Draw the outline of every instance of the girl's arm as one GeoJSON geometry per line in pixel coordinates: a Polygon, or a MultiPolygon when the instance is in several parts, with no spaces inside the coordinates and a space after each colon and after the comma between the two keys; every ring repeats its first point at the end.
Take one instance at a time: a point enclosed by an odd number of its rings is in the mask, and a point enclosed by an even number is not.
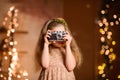
{"type": "Polygon", "coordinates": [[[69,45],[66,45],[66,49],[65,58],[65,63],[68,70],[68,71],[72,71],[75,67],[76,65],[76,61],[74,56],[69,45]]]}
{"type": "Polygon", "coordinates": [[[41,64],[43,68],[48,68],[49,66],[49,45],[45,43],[44,46],[41,57],[41,64]]]}
{"type": "Polygon", "coordinates": [[[50,35],[50,31],[49,29],[44,37],[44,42],[45,40],[42,53],[41,58],[41,63],[42,67],[47,68],[49,67],[49,44],[51,44],[51,42],[49,42],[47,38],[50,37],[51,33],[50,35]]]}
{"type": "Polygon", "coordinates": [[[69,32],[66,33],[69,33],[65,35],[64,39],[68,40],[66,41],[66,45],[65,58],[65,64],[68,70],[68,71],[72,71],[75,67],[76,65],[76,61],[71,49],[70,45],[72,40],[72,37],[69,32]]]}

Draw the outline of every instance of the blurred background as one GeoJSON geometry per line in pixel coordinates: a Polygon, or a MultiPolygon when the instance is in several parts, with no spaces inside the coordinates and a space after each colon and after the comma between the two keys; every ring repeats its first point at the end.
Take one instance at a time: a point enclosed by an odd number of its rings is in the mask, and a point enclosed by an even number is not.
{"type": "Polygon", "coordinates": [[[83,63],[78,71],[78,69],[73,70],[75,71],[76,80],[119,80],[120,78],[120,49],[119,51],[120,45],[120,24],[119,26],[120,20],[120,0],[75,0],[77,1],[69,0],[0,0],[0,80],[37,80],[39,76],[40,72],[38,65],[35,60],[35,50],[41,29],[42,28],[44,23],[49,19],[60,17],[63,17],[67,22],[78,44],[83,56],[83,63]]]}

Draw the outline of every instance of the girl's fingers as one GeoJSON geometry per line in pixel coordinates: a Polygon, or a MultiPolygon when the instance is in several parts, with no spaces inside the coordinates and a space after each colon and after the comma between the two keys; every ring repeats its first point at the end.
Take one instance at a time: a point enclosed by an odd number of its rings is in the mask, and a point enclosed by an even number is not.
{"type": "Polygon", "coordinates": [[[64,36],[63,40],[64,39],[66,42],[69,38],[66,36],[64,36]]]}
{"type": "Polygon", "coordinates": [[[50,36],[48,35],[45,36],[48,38],[50,38],[50,36]]]}
{"type": "Polygon", "coordinates": [[[46,34],[47,35],[51,36],[51,30],[48,30],[46,34]]]}
{"type": "Polygon", "coordinates": [[[69,36],[70,33],[67,31],[66,32],[69,36]]]}
{"type": "Polygon", "coordinates": [[[51,32],[51,30],[47,30],[47,32],[51,32]]]}
{"type": "Polygon", "coordinates": [[[65,35],[63,38],[64,40],[68,40],[67,41],[72,39],[73,38],[69,35],[65,35]]]}
{"type": "Polygon", "coordinates": [[[51,36],[51,33],[47,33],[47,35],[51,36]]]}

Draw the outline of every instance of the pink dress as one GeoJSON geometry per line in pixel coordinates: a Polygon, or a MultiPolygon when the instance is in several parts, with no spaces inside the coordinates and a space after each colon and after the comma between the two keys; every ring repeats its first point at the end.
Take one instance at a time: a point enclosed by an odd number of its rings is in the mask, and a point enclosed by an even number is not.
{"type": "Polygon", "coordinates": [[[50,56],[50,63],[49,68],[45,69],[42,69],[39,79],[40,80],[75,80],[74,72],[73,71],[69,72],[68,71],[65,66],[64,63],[64,57],[63,59],[64,56],[60,51],[59,49],[55,49],[51,51],[50,56]]]}

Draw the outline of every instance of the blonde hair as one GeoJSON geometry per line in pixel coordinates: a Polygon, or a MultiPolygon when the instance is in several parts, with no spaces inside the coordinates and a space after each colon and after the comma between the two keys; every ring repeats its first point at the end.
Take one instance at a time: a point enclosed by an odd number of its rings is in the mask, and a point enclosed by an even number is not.
{"type": "Polygon", "coordinates": [[[68,28],[68,26],[66,22],[63,18],[55,18],[57,19],[52,19],[47,21],[43,27],[41,31],[40,35],[36,49],[36,58],[39,64],[41,65],[41,64],[40,60],[43,48],[44,44],[44,36],[49,28],[50,29],[51,29],[55,27],[56,25],[60,24],[64,25],[65,30],[69,31],[69,32],[73,38],[70,46],[74,56],[76,60],[76,66],[79,67],[81,65],[82,61],[82,55],[75,40],[72,34],[71,33],[71,32],[68,28]]]}

